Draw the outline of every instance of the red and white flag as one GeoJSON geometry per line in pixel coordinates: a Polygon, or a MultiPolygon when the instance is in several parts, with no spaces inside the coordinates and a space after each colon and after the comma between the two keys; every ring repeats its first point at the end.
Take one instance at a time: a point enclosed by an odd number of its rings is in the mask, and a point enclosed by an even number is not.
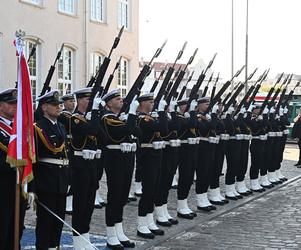
{"type": "Polygon", "coordinates": [[[32,179],[32,165],[35,161],[35,148],[34,139],[33,116],[32,96],[31,89],[28,66],[23,52],[23,47],[21,38],[17,37],[15,43],[17,51],[18,61],[18,83],[17,90],[18,88],[17,101],[17,109],[14,118],[10,141],[8,146],[7,161],[12,167],[24,167],[21,173],[22,182],[32,179]]]}

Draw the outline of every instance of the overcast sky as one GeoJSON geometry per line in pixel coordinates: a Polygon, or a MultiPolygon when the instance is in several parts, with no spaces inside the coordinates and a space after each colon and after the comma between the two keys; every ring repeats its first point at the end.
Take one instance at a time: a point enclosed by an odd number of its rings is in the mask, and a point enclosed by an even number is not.
{"type": "MultiPolygon", "coordinates": [[[[176,55],[184,42],[188,41],[187,48],[181,60],[182,62],[186,62],[195,48],[200,48],[196,60],[201,58],[207,63],[216,51],[218,54],[212,70],[216,72],[220,71],[224,79],[231,75],[231,0],[140,0],[140,56],[148,61],[157,48],[167,38],[168,42],[158,61],[174,61],[176,55]]],[[[301,74],[300,62],[301,56],[301,22],[300,18],[301,0],[249,0],[249,72],[258,66],[261,72],[267,68],[271,67],[270,79],[280,72],[301,74]]],[[[240,68],[245,62],[246,0],[234,0],[234,70],[240,68]]]]}

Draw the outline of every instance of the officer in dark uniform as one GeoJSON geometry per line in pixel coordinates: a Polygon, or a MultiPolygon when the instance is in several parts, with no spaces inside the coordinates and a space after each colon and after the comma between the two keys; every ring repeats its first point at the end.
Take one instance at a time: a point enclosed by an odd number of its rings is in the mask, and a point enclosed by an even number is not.
{"type": "MultiPolygon", "coordinates": [[[[17,97],[17,90],[12,88],[0,92],[0,195],[1,199],[0,214],[0,250],[14,249],[14,231],[15,203],[16,181],[16,169],[11,167],[6,161],[7,155],[7,148],[9,143],[12,126],[12,122],[16,111],[17,97]]],[[[21,240],[23,229],[23,225],[26,208],[26,202],[21,194],[20,199],[20,219],[19,228],[20,230],[19,235],[21,240]]]]}
{"type": "Polygon", "coordinates": [[[139,107],[138,128],[141,130],[141,134],[138,138],[139,145],[137,152],[137,164],[141,171],[142,185],[142,195],[139,201],[138,214],[138,220],[137,235],[146,238],[153,239],[157,235],[163,235],[164,231],[159,229],[156,225],[153,218],[154,204],[155,195],[159,187],[161,168],[162,154],[162,150],[166,144],[162,140],[161,136],[167,135],[168,127],[166,114],[164,110],[167,104],[164,100],[161,100],[158,106],[158,111],[157,118],[154,113],[154,117],[150,116],[150,112],[153,110],[154,102],[154,98],[152,93],[149,94],[141,95],[138,100],[140,104],[139,107]]]}
{"type": "MultiPolygon", "coordinates": [[[[75,107],[75,99],[73,94],[67,94],[63,96],[62,96],[61,100],[62,98],[64,108],[61,112],[60,116],[58,117],[58,121],[62,123],[64,125],[67,132],[67,137],[68,143],[69,145],[69,140],[71,135],[69,133],[69,126],[71,117],[75,107]]],[[[73,200],[71,186],[72,175],[71,168],[69,168],[70,177],[69,180],[70,181],[68,189],[69,189],[66,201],[66,214],[72,214],[72,198],[73,200]]]]}
{"type": "Polygon", "coordinates": [[[80,249],[84,248],[89,249],[89,244],[81,238],[84,237],[90,242],[89,231],[91,218],[94,208],[95,193],[98,187],[98,184],[96,159],[100,157],[98,149],[97,139],[97,135],[100,128],[99,119],[99,105],[101,101],[100,97],[94,98],[92,110],[85,115],[91,94],[92,88],[85,88],[74,91],[77,101],[77,107],[71,118],[70,127],[70,133],[72,138],[70,140],[70,165],[72,169],[72,187],[73,201],[72,224],[73,228],[79,232],[82,236],[73,235],[74,249],[80,249]]]}
{"type": "Polygon", "coordinates": [[[33,167],[34,180],[33,183],[33,189],[37,196],[38,201],[36,215],[37,213],[36,234],[36,250],[56,249],[60,244],[60,240],[63,224],[43,207],[40,205],[43,204],[61,218],[64,219],[65,215],[66,197],[68,185],[69,170],[66,149],[66,132],[64,126],[56,120],[60,114],[58,91],[53,90],[38,98],[39,104],[43,112],[43,117],[34,124],[35,132],[35,136],[37,160],[33,167]]]}
{"type": "Polygon", "coordinates": [[[134,159],[137,146],[133,141],[132,135],[136,126],[136,111],[139,104],[137,100],[133,100],[131,104],[130,104],[128,116],[126,121],[120,119],[118,116],[123,104],[123,100],[120,94],[120,90],[116,89],[108,93],[102,98],[106,105],[106,111],[102,118],[102,125],[106,134],[107,139],[104,148],[104,166],[106,173],[108,190],[107,197],[106,214],[107,236],[107,246],[111,249],[123,249],[124,247],[131,248],[135,248],[135,243],[130,241],[128,237],[124,234],[122,220],[123,222],[123,207],[126,205],[130,189],[134,166],[134,159]]]}
{"type": "Polygon", "coordinates": [[[179,175],[177,193],[177,214],[179,218],[189,219],[193,219],[196,215],[188,206],[187,200],[191,186],[193,183],[194,173],[196,168],[197,148],[197,144],[188,144],[188,138],[196,138],[196,133],[197,119],[195,110],[198,103],[194,100],[190,103],[189,113],[185,113],[188,103],[188,99],[184,99],[177,102],[178,108],[177,117],[180,123],[180,129],[178,133],[178,139],[181,140],[181,145],[179,149],[179,163],[178,167],[179,175]]]}

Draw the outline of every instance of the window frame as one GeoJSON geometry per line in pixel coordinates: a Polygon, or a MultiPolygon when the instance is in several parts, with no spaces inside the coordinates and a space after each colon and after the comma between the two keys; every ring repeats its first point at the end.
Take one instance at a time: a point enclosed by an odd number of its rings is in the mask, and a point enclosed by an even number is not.
{"type": "Polygon", "coordinates": [[[95,57],[96,59],[96,56],[100,58],[101,59],[99,65],[100,68],[100,66],[103,62],[105,56],[100,52],[96,51],[90,53],[90,69],[89,71],[90,77],[93,76],[95,76],[98,70],[97,68],[95,57]]]}
{"type": "Polygon", "coordinates": [[[57,87],[61,95],[64,95],[68,93],[72,93],[73,89],[74,81],[75,74],[74,76],[74,71],[75,63],[74,65],[75,59],[75,49],[71,48],[73,47],[65,46],[63,49],[62,54],[60,58],[58,61],[57,74],[57,87]],[[68,61],[68,67],[70,67],[70,71],[67,71],[68,76],[70,73],[70,79],[65,79],[65,73],[67,72],[64,72],[66,63],[64,63],[65,57],[65,53],[67,49],[70,53],[71,51],[70,58],[70,64],[68,61]],[[60,65],[61,63],[62,65],[62,71],[60,71],[60,65]],[[62,78],[60,78],[60,72],[63,72],[62,73],[62,78]],[[61,87],[60,85],[62,85],[62,89],[61,87]],[[70,85],[70,89],[68,88],[70,85]],[[61,58],[63,57],[63,59],[61,59],[61,58]],[[62,63],[61,62],[61,60],[62,60],[62,63]]]}
{"type": "Polygon", "coordinates": [[[118,28],[121,28],[123,25],[126,31],[127,30],[129,31],[131,28],[131,9],[132,5],[131,0],[118,0],[117,19],[117,24],[118,28]],[[123,16],[124,13],[122,12],[125,10],[121,9],[121,6],[126,6],[126,17],[125,19],[126,23],[124,23],[123,16]]]}
{"type": "Polygon", "coordinates": [[[106,11],[107,5],[106,0],[90,0],[90,21],[100,23],[106,23],[106,11]],[[93,7],[96,8],[96,1],[100,1],[101,6],[100,15],[101,13],[101,17],[99,20],[96,16],[96,10],[91,7],[95,6],[93,7]],[[93,15],[95,12],[95,18],[93,15]]]}
{"type": "Polygon", "coordinates": [[[77,1],[73,0],[58,0],[58,12],[64,14],[72,16],[76,16],[77,5],[77,1]],[[66,9],[66,1],[72,1],[73,3],[73,9],[72,11],[74,12],[71,12],[67,10],[66,9]],[[63,1],[62,5],[64,6],[64,9],[59,8],[61,7],[61,1],[63,1]]]}
{"type": "Polygon", "coordinates": [[[128,89],[129,79],[129,75],[130,69],[129,71],[130,60],[124,57],[122,57],[120,61],[120,66],[119,64],[117,75],[118,73],[117,80],[117,88],[119,88],[121,93],[122,98],[123,97],[126,96],[128,89]],[[122,71],[121,67],[124,67],[124,63],[126,62],[126,66],[125,73],[121,72],[122,71]],[[123,84],[123,81],[125,81],[125,84],[123,84]],[[125,80],[124,77],[124,73],[125,75],[125,80]]]}
{"type": "Polygon", "coordinates": [[[44,0],[19,0],[20,2],[31,5],[35,6],[42,7],[44,3],[44,0]]]}

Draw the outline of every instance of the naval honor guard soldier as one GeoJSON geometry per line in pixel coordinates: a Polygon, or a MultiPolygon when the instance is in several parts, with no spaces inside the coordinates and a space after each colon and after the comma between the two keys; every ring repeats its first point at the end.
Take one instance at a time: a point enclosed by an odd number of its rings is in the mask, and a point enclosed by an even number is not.
{"type": "MultiPolygon", "coordinates": [[[[7,148],[10,140],[10,136],[12,128],[12,122],[16,111],[17,101],[17,89],[11,88],[0,92],[0,194],[1,198],[0,215],[0,250],[6,250],[14,248],[14,231],[15,203],[16,181],[16,170],[9,165],[6,161],[7,155],[7,148]]],[[[23,229],[23,225],[26,208],[26,202],[21,194],[20,199],[20,213],[19,234],[21,240],[23,229]]]]}
{"type": "Polygon", "coordinates": [[[106,109],[105,114],[101,117],[102,125],[106,135],[106,141],[104,147],[104,166],[106,173],[108,190],[107,197],[106,214],[107,236],[107,248],[114,249],[134,248],[135,244],[124,234],[123,227],[123,209],[127,202],[134,168],[134,162],[136,147],[137,147],[132,138],[136,125],[136,111],[139,105],[138,101],[134,99],[130,105],[127,120],[121,120],[118,115],[123,105],[123,100],[120,94],[120,90],[116,89],[103,96],[103,100],[106,104],[106,109]]]}
{"type": "Polygon", "coordinates": [[[37,158],[37,162],[33,166],[33,170],[34,178],[32,187],[37,196],[38,202],[37,206],[36,241],[36,250],[56,249],[60,246],[60,241],[63,225],[63,223],[56,218],[45,209],[41,204],[43,204],[63,220],[65,216],[66,196],[67,192],[69,175],[68,160],[66,150],[66,132],[64,126],[57,120],[60,114],[60,103],[58,91],[52,90],[37,99],[44,115],[34,124],[35,132],[35,138],[37,158]]]}

